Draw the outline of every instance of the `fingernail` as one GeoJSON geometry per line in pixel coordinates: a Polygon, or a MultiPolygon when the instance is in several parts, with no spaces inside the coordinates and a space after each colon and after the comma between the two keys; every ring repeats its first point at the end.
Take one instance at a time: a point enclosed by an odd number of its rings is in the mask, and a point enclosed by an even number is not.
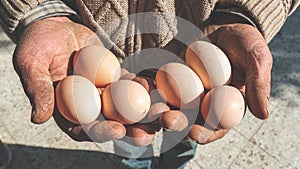
{"type": "Polygon", "coordinates": [[[270,113],[270,109],[269,102],[267,102],[267,113],[269,114],[270,113]]]}
{"type": "Polygon", "coordinates": [[[32,116],[33,116],[37,113],[36,112],[34,109],[32,112],[32,116]]]}
{"type": "Polygon", "coordinates": [[[70,127],[66,129],[68,130],[66,131],[71,132],[72,131],[72,127],[70,127]]]}
{"type": "Polygon", "coordinates": [[[36,124],[40,124],[44,123],[43,119],[41,119],[41,118],[38,114],[38,113],[34,108],[32,111],[31,118],[31,122],[36,124]]]}
{"type": "Polygon", "coordinates": [[[82,129],[80,126],[76,126],[71,129],[71,133],[76,134],[74,135],[79,135],[81,133],[82,129]]]}
{"type": "Polygon", "coordinates": [[[267,97],[266,102],[266,109],[267,115],[266,113],[266,118],[269,116],[270,112],[270,106],[269,97],[267,97]]]}
{"type": "Polygon", "coordinates": [[[31,121],[33,121],[34,117],[36,113],[37,112],[33,109],[35,108],[32,108],[31,117],[31,121]]]}

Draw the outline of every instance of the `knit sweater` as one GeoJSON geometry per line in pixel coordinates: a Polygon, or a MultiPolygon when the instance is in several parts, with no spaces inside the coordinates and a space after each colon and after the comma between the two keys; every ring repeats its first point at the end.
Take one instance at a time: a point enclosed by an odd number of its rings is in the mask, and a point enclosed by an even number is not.
{"type": "MultiPolygon", "coordinates": [[[[118,56],[122,58],[134,53],[141,51],[141,49],[154,47],[163,48],[168,48],[168,45],[178,32],[178,21],[175,16],[185,19],[199,28],[202,28],[209,23],[209,19],[213,12],[218,11],[232,11],[242,13],[253,21],[268,43],[273,38],[283,25],[286,19],[296,8],[299,4],[300,0],[157,0],[153,1],[147,0],[78,0],[74,1],[64,0],[64,2],[67,6],[59,12],[53,12],[46,16],[65,15],[71,15],[74,10],[80,17],[81,22],[96,32],[107,47],[111,49],[118,56]],[[151,12],[150,15],[133,15],[144,12],[151,12]]],[[[47,2],[47,0],[1,0],[0,5],[0,24],[3,29],[13,41],[17,42],[18,37],[24,28],[26,18],[34,16],[32,11],[36,10],[40,4],[47,2]]],[[[42,15],[34,18],[43,18],[42,15]]]]}

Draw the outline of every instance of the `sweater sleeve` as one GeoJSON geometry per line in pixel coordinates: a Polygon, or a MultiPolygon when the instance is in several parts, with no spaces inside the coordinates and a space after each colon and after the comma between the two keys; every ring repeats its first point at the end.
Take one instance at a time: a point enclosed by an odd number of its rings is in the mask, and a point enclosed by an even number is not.
{"type": "Polygon", "coordinates": [[[270,42],[272,38],[276,35],[281,28],[285,22],[288,16],[296,9],[299,4],[300,0],[219,0],[216,5],[216,9],[223,9],[230,10],[235,12],[239,12],[250,18],[256,25],[256,26],[260,31],[265,38],[267,42],[270,42]]]}
{"type": "Polygon", "coordinates": [[[4,0],[0,0],[0,26],[12,41],[17,42],[21,32],[22,32],[27,25],[34,21],[42,19],[47,17],[54,16],[59,16],[76,15],[76,12],[75,12],[61,1],[59,0],[4,0]]]}

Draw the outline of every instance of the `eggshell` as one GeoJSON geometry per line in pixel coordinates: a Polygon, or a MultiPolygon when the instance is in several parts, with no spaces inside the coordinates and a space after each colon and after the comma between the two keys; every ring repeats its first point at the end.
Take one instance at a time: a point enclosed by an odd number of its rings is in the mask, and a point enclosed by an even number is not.
{"type": "Polygon", "coordinates": [[[118,60],[114,54],[107,49],[101,46],[91,45],[92,46],[88,46],[84,47],[78,51],[74,58],[73,62],[74,68],[74,74],[82,76],[88,79],[98,87],[104,87],[113,82],[119,80],[121,73],[121,68],[118,60]]]}
{"type": "Polygon", "coordinates": [[[220,128],[224,129],[227,128],[231,128],[239,124],[241,121],[244,115],[245,111],[245,102],[243,97],[240,91],[237,89],[231,86],[220,86],[209,91],[204,97],[203,101],[201,105],[201,113],[204,120],[211,126],[215,128],[220,128]]]}
{"type": "Polygon", "coordinates": [[[186,64],[192,69],[193,69],[200,78],[203,84],[206,89],[209,89],[227,84],[229,84],[231,77],[231,66],[229,61],[227,57],[222,50],[213,44],[208,42],[202,41],[195,41],[187,48],[186,53],[186,64]]]}
{"type": "Polygon", "coordinates": [[[56,104],[59,111],[66,119],[76,124],[87,124],[92,122],[96,120],[96,119],[100,113],[101,109],[101,102],[98,90],[89,80],[83,77],[75,75],[73,75],[65,78],[59,82],[56,88],[56,104]]]}
{"type": "Polygon", "coordinates": [[[103,106],[102,111],[103,115],[108,119],[119,121],[123,124],[132,124],[137,122],[143,119],[147,114],[150,107],[151,102],[150,97],[148,93],[144,87],[138,83],[134,81],[126,80],[119,80],[106,87],[103,92],[102,97],[103,106]]]}
{"type": "Polygon", "coordinates": [[[161,95],[166,101],[174,106],[179,107],[190,109],[194,108],[200,105],[200,98],[204,92],[204,88],[198,76],[190,68],[185,65],[180,63],[173,62],[164,65],[159,69],[156,75],[156,84],[157,88],[161,95]]]}

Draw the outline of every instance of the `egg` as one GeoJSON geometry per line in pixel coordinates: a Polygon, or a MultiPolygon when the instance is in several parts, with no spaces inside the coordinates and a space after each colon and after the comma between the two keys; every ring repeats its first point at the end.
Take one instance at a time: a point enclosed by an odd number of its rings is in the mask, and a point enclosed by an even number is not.
{"type": "Polygon", "coordinates": [[[75,75],[71,75],[73,76],[68,76],[60,81],[57,86],[55,90],[56,105],[60,113],[68,120],[73,123],[78,124],[87,124],[92,122],[96,120],[100,113],[101,109],[101,101],[99,93],[96,87],[87,79],[83,77],[75,75]]]}
{"type": "Polygon", "coordinates": [[[123,124],[133,124],[143,119],[147,114],[149,110],[151,102],[150,97],[147,91],[143,86],[138,83],[134,81],[128,80],[120,80],[110,84],[110,85],[105,88],[102,94],[102,104],[103,102],[102,111],[103,115],[108,119],[114,120],[122,123],[123,124]]]}
{"type": "Polygon", "coordinates": [[[162,66],[158,71],[155,78],[157,88],[162,97],[169,103],[174,106],[179,108],[180,107],[190,109],[195,108],[200,105],[200,98],[204,92],[204,88],[198,76],[187,66],[183,64],[175,62],[171,62],[162,66]]]}
{"type": "Polygon", "coordinates": [[[196,73],[200,78],[203,84],[206,89],[209,89],[227,84],[229,84],[231,77],[231,66],[229,61],[227,57],[223,51],[218,47],[211,43],[203,41],[196,41],[189,45],[189,46],[186,51],[185,60],[186,58],[186,63],[190,68],[196,72],[196,73]]]}
{"type": "Polygon", "coordinates": [[[98,87],[105,87],[109,84],[115,81],[119,80],[121,73],[121,67],[119,62],[115,55],[107,49],[101,46],[92,45],[81,48],[74,57],[73,63],[74,69],[74,74],[82,76],[88,79],[98,87]]]}
{"type": "Polygon", "coordinates": [[[219,86],[221,87],[214,88],[207,93],[204,97],[203,101],[201,105],[201,112],[202,116],[206,123],[212,127],[217,128],[226,129],[231,128],[239,124],[241,121],[244,115],[245,111],[245,103],[244,98],[240,91],[234,87],[230,86],[219,86]]]}

